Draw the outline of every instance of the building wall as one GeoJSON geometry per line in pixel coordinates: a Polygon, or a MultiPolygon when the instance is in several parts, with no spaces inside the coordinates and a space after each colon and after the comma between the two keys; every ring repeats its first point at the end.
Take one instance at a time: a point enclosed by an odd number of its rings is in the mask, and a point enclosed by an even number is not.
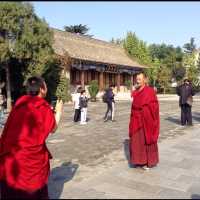
{"type": "MultiPolygon", "coordinates": [[[[104,89],[108,88],[110,84],[114,84],[115,86],[115,90],[114,88],[115,93],[125,93],[129,92],[129,91],[125,85],[125,83],[127,80],[131,80],[135,79],[131,75],[124,73],[120,74],[120,87],[118,92],[117,87],[117,78],[118,74],[114,73],[108,73],[104,72],[103,77],[103,89],[104,89]]],[[[79,86],[81,86],[81,71],[76,69],[72,69],[72,70],[66,72],[66,77],[69,77],[71,86],[71,93],[74,93],[79,86]]],[[[90,81],[95,80],[97,80],[99,85],[100,85],[100,72],[97,72],[93,70],[87,70],[89,71],[84,71],[84,83],[86,91],[89,85],[90,81]]],[[[103,91],[100,91],[100,95],[101,93],[103,91]]],[[[89,93],[88,94],[89,96],[89,93]]]]}

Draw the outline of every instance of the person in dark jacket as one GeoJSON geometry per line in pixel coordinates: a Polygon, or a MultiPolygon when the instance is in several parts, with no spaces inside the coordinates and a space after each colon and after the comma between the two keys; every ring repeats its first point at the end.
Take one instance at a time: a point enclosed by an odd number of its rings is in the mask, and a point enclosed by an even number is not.
{"type": "Polygon", "coordinates": [[[189,80],[186,78],[185,80],[184,78],[184,82],[181,86],[177,87],[177,93],[180,98],[179,99],[179,105],[181,109],[181,125],[183,126],[187,124],[188,125],[192,125],[192,114],[191,110],[192,106],[192,98],[195,94],[195,93],[191,84],[189,80]]]}
{"type": "Polygon", "coordinates": [[[114,95],[113,91],[114,87],[113,85],[110,85],[108,89],[106,91],[106,96],[107,110],[105,114],[104,121],[104,122],[108,121],[108,113],[111,112],[111,120],[112,122],[116,121],[114,119],[114,112],[115,104],[114,95]]]}

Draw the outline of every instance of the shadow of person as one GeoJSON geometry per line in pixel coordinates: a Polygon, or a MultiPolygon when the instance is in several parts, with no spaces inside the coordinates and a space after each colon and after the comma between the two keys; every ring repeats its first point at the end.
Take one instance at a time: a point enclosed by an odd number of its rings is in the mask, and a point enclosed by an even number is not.
{"type": "Polygon", "coordinates": [[[134,168],[137,167],[130,162],[130,158],[129,143],[129,139],[125,139],[123,143],[124,145],[124,153],[128,163],[128,165],[130,168],[134,168]]]}
{"type": "Polygon", "coordinates": [[[92,118],[87,117],[86,122],[89,122],[91,119],[92,118]]]}
{"type": "Polygon", "coordinates": [[[72,180],[79,166],[77,165],[79,164],[74,164],[70,162],[64,162],[66,163],[62,163],[61,166],[53,168],[50,175],[48,184],[49,198],[52,199],[58,199],[60,196],[63,190],[64,184],[69,181],[72,180]]]}
{"type": "Polygon", "coordinates": [[[198,122],[200,122],[200,117],[198,116],[193,116],[195,115],[192,116],[193,120],[194,120],[198,122]]]}
{"type": "Polygon", "coordinates": [[[200,199],[200,194],[192,194],[191,199],[200,199]]]}
{"type": "Polygon", "coordinates": [[[176,118],[170,117],[168,117],[164,120],[167,120],[176,124],[180,125],[180,120],[176,118]]]}

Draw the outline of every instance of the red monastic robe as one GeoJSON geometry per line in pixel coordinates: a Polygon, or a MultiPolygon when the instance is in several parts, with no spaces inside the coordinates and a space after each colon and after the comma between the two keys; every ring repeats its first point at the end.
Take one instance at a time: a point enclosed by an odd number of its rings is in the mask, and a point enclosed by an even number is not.
{"type": "Polygon", "coordinates": [[[137,90],[133,91],[131,96],[133,97],[132,107],[131,112],[129,127],[130,146],[130,154],[131,160],[130,158],[131,163],[135,164],[153,166],[157,164],[159,159],[158,158],[158,149],[157,144],[159,133],[160,125],[159,110],[159,106],[156,94],[153,88],[149,87],[150,86],[145,86],[141,91],[137,90]]]}
{"type": "Polygon", "coordinates": [[[48,178],[50,170],[49,158],[52,158],[46,146],[45,140],[46,140],[49,134],[54,128],[56,123],[54,115],[48,103],[44,99],[37,96],[33,96],[25,95],[18,99],[10,114],[8,118],[0,140],[0,180],[6,181],[9,186],[13,188],[23,190],[28,192],[32,192],[36,191],[44,186],[48,182],[48,178]]]}

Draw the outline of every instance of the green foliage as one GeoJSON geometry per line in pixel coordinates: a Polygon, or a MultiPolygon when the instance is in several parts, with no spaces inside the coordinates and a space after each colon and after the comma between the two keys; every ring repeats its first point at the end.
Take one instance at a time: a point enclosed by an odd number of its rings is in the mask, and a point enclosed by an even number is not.
{"type": "Polygon", "coordinates": [[[180,81],[184,78],[186,73],[186,69],[182,66],[177,66],[173,69],[172,74],[173,72],[173,77],[178,81],[180,81]]]}
{"type": "Polygon", "coordinates": [[[190,42],[183,45],[184,51],[185,53],[189,53],[189,54],[194,52],[196,50],[196,46],[194,37],[191,37],[190,42]]]}
{"type": "Polygon", "coordinates": [[[56,95],[64,100],[66,99],[65,94],[67,95],[65,87],[67,88],[66,83],[66,79],[64,82],[64,78],[60,76],[60,70],[57,65],[52,46],[53,42],[53,34],[45,20],[40,18],[34,13],[34,9],[30,3],[18,2],[1,2],[0,5],[0,66],[5,66],[6,61],[10,67],[12,88],[13,88],[17,96],[18,96],[24,92],[23,83],[31,76],[35,75],[39,75],[44,76],[47,80],[49,90],[49,94],[52,96],[56,95]],[[10,40],[8,36],[12,36],[10,40]],[[15,77],[19,77],[17,81],[15,77]],[[51,81],[47,78],[51,77],[51,81]],[[54,80],[54,82],[49,83],[54,80]]]}
{"type": "Polygon", "coordinates": [[[124,44],[123,46],[124,48],[127,52],[129,56],[136,60],[140,63],[146,65],[152,64],[151,63],[151,59],[148,48],[146,43],[138,38],[135,33],[129,32],[128,32],[125,39],[123,40],[124,44]]]}
{"type": "Polygon", "coordinates": [[[69,100],[68,97],[68,90],[67,90],[68,88],[69,80],[66,80],[66,77],[63,75],[62,74],[58,84],[56,91],[56,95],[59,100],[63,100],[63,102],[67,102],[65,101],[69,100]]]}
{"type": "Polygon", "coordinates": [[[87,25],[78,24],[80,25],[76,25],[64,26],[65,31],[69,32],[83,35],[87,36],[92,37],[92,35],[85,34],[89,31],[89,27],[88,29],[87,25]]]}
{"type": "Polygon", "coordinates": [[[170,69],[165,66],[162,66],[159,71],[158,76],[158,82],[160,87],[163,88],[163,92],[166,93],[166,90],[169,86],[171,79],[171,73],[172,73],[170,69]]]}
{"type": "Polygon", "coordinates": [[[90,94],[91,98],[92,99],[96,100],[96,96],[98,93],[99,89],[98,82],[96,80],[92,80],[94,81],[91,81],[89,85],[88,90],[90,94]]]}
{"type": "Polygon", "coordinates": [[[154,85],[155,87],[157,79],[160,68],[161,63],[160,62],[156,57],[154,60],[154,61],[151,66],[146,69],[147,77],[148,75],[150,84],[154,85]]]}
{"type": "Polygon", "coordinates": [[[114,44],[119,45],[122,47],[123,47],[124,41],[124,40],[120,38],[116,39],[112,38],[110,42],[114,44]]]}
{"type": "Polygon", "coordinates": [[[195,54],[193,51],[192,53],[188,53],[184,55],[183,64],[186,69],[186,76],[193,82],[197,81],[198,80],[199,70],[198,65],[198,61],[196,66],[195,59],[195,54]]]}
{"type": "Polygon", "coordinates": [[[187,75],[188,79],[192,81],[192,83],[196,82],[198,79],[198,70],[196,66],[192,66],[190,67],[189,67],[187,71],[187,75]]]}

